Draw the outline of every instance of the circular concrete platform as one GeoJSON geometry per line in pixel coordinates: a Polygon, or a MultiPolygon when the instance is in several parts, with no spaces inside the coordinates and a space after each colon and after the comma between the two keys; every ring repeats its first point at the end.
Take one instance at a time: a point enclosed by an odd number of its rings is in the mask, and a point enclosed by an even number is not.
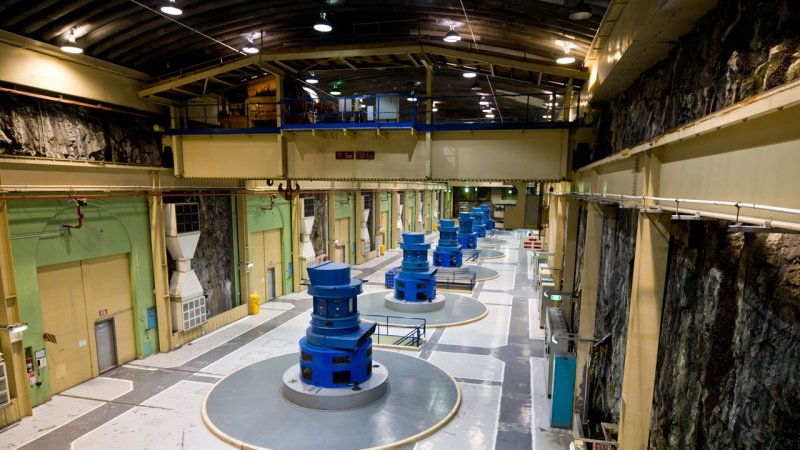
{"type": "Polygon", "coordinates": [[[478,249],[471,249],[462,251],[463,255],[463,259],[465,260],[472,256],[475,252],[479,253],[477,259],[483,260],[486,259],[494,259],[503,258],[506,254],[498,250],[483,248],[478,249]]]}
{"type": "Polygon", "coordinates": [[[285,371],[282,378],[284,383],[283,396],[296,405],[317,410],[347,410],[367,405],[383,397],[388,389],[388,370],[381,364],[373,359],[372,376],[365,382],[351,389],[318,387],[301,382],[301,370],[299,362],[285,371]]]}
{"type": "Polygon", "coordinates": [[[384,303],[387,308],[400,312],[408,313],[429,312],[445,308],[446,300],[443,294],[437,294],[434,298],[429,301],[406,301],[395,298],[393,290],[385,295],[384,299],[384,303]]]}
{"type": "Polygon", "coordinates": [[[494,233],[495,237],[511,237],[515,234],[512,231],[499,229],[494,229],[494,233]]]}
{"type": "Polygon", "coordinates": [[[465,269],[470,272],[474,273],[476,277],[476,282],[487,281],[499,277],[499,272],[494,269],[486,267],[474,265],[467,265],[459,269],[439,268],[437,276],[447,277],[450,272],[457,272],[458,270],[465,269]]]}
{"type": "Polygon", "coordinates": [[[426,326],[432,328],[462,325],[480,320],[488,314],[488,309],[483,303],[469,297],[448,292],[438,293],[444,296],[445,302],[444,308],[434,311],[427,312],[401,313],[385,306],[385,298],[388,293],[394,291],[380,291],[358,295],[358,309],[362,316],[362,320],[369,321],[373,319],[362,315],[399,316],[421,318],[426,319],[426,326]]]}
{"type": "Polygon", "coordinates": [[[299,360],[299,353],[275,357],[246,366],[221,380],[207,394],[202,406],[202,417],[207,427],[222,440],[238,448],[247,449],[288,449],[297,450],[385,448],[394,448],[413,443],[435,433],[454,417],[461,403],[461,392],[455,380],[442,370],[422,359],[393,352],[374,351],[373,356],[390,374],[390,389],[381,399],[360,408],[336,411],[322,411],[300,407],[287,400],[282,394],[283,385],[282,374],[299,360]]]}
{"type": "Polygon", "coordinates": [[[504,239],[492,238],[486,237],[488,238],[478,238],[477,244],[479,249],[484,246],[490,246],[494,247],[507,245],[510,243],[504,239]]]}

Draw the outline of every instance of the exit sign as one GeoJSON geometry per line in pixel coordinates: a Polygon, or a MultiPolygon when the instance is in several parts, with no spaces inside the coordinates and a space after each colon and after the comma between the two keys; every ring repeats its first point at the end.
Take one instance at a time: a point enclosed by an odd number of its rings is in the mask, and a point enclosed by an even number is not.
{"type": "Polygon", "coordinates": [[[558,294],[551,294],[550,297],[551,300],[554,301],[561,301],[562,299],[562,295],[558,294]]]}

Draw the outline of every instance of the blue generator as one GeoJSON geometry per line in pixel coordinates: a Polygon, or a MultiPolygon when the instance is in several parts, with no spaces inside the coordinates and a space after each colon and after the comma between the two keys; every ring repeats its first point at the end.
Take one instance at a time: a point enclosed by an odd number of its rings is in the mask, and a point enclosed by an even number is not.
{"type": "Polygon", "coordinates": [[[395,299],[410,302],[430,302],[435,296],[435,275],[438,270],[437,268],[431,268],[428,262],[428,254],[431,244],[424,242],[424,234],[420,232],[408,232],[403,234],[403,240],[400,246],[403,251],[403,258],[400,271],[395,279],[395,299]]]}
{"type": "Polygon", "coordinates": [[[485,226],[486,226],[486,230],[493,230],[495,227],[495,222],[491,217],[492,213],[491,212],[491,208],[487,205],[481,205],[481,209],[483,213],[485,226]]]}
{"type": "Polygon", "coordinates": [[[481,208],[473,208],[472,212],[473,218],[473,231],[481,238],[486,237],[486,226],[484,222],[484,216],[483,212],[481,208]]]}
{"type": "Polygon", "coordinates": [[[455,221],[451,219],[441,219],[439,222],[439,231],[440,235],[438,245],[433,254],[433,265],[439,267],[452,267],[457,268],[462,266],[462,247],[459,243],[457,236],[459,228],[455,226],[455,221]]]}
{"type": "Polygon", "coordinates": [[[350,265],[328,261],[308,268],[309,285],[308,292],[313,298],[312,319],[304,337],[300,341],[300,359],[301,379],[306,384],[328,388],[346,387],[364,383],[372,376],[372,335],[375,331],[377,324],[360,322],[357,304],[357,297],[362,291],[362,280],[350,278],[350,265]]]}
{"type": "Polygon", "coordinates": [[[473,249],[477,248],[477,236],[473,229],[473,214],[466,212],[461,212],[459,216],[459,229],[457,235],[457,239],[463,250],[464,249],[473,249]]]}

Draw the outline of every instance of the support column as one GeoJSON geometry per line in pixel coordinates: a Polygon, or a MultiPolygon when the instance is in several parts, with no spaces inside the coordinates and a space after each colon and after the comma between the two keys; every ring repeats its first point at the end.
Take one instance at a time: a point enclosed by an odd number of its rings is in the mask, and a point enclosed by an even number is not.
{"type": "Polygon", "coordinates": [[[391,198],[390,209],[390,223],[388,225],[387,249],[394,248],[396,247],[396,243],[399,239],[399,235],[397,235],[397,222],[400,216],[399,207],[399,191],[390,191],[391,198]]]}
{"type": "MultiPolygon", "coordinates": [[[[571,293],[575,293],[575,278],[578,226],[579,228],[579,202],[565,197],[559,197],[564,212],[565,228],[565,236],[563,242],[563,254],[561,270],[561,282],[559,289],[564,292],[571,293]]],[[[573,321],[573,304],[578,301],[571,295],[567,295],[563,297],[563,310],[566,322],[572,327],[573,321]]]]}
{"type": "Polygon", "coordinates": [[[362,191],[359,189],[354,191],[355,199],[355,214],[354,218],[355,232],[355,241],[356,247],[355,264],[362,264],[364,260],[363,254],[364,244],[361,238],[361,224],[363,216],[364,203],[362,191]]]}
{"type": "MultiPolygon", "coordinates": [[[[549,257],[548,264],[551,269],[555,286],[561,286],[563,276],[562,272],[564,253],[564,244],[565,204],[567,200],[561,197],[550,195],[549,204],[549,221],[548,240],[545,247],[554,254],[549,257]]],[[[558,189],[561,187],[557,184],[554,189],[558,189]]]]}
{"type": "MultiPolygon", "coordinates": [[[[631,290],[631,297],[623,377],[619,432],[619,440],[621,448],[633,450],[646,449],[648,444],[661,322],[661,317],[668,263],[670,214],[640,214],[637,229],[637,236],[631,290]]],[[[658,196],[661,163],[656,155],[648,151],[645,155],[644,196],[658,196]]]]}
{"type": "MultiPolygon", "coordinates": [[[[593,203],[588,203],[586,210],[586,223],[583,262],[582,266],[580,296],[580,322],[578,333],[581,339],[593,339],[595,331],[595,320],[599,280],[603,217],[601,207],[593,203]]],[[[577,344],[576,369],[574,404],[573,410],[583,417],[587,416],[588,373],[591,357],[591,346],[587,344],[577,344]]]]}
{"type": "Polygon", "coordinates": [[[622,390],[622,403],[620,417],[620,440],[621,448],[637,450],[647,448],[648,443],[661,321],[661,316],[668,260],[670,214],[643,214],[639,216],[632,283],[622,390]]]}
{"type": "Polygon", "coordinates": [[[159,196],[150,196],[148,200],[151,238],[151,250],[153,261],[154,288],[157,320],[158,324],[159,352],[167,352],[173,350],[175,345],[172,339],[172,323],[170,302],[169,281],[166,250],[163,208],[163,198],[159,196]]]}
{"type": "Polygon", "coordinates": [[[5,327],[10,324],[21,323],[20,317],[14,269],[7,208],[7,202],[0,200],[0,263],[0,302],[0,327],[4,327],[0,334],[0,346],[6,366],[11,404],[8,408],[0,409],[0,427],[16,422],[24,416],[30,416],[32,412],[23,344],[22,338],[14,338],[12,343],[12,336],[5,327]]]}
{"type": "MultiPolygon", "coordinates": [[[[404,210],[403,214],[404,220],[404,231],[409,232],[413,230],[412,225],[414,222],[415,218],[410,217],[411,215],[411,191],[407,189],[404,193],[404,210]]],[[[399,235],[398,238],[402,238],[399,235]]]]}
{"type": "Polygon", "coordinates": [[[334,261],[337,250],[335,245],[336,207],[336,192],[332,190],[327,192],[327,204],[328,212],[327,210],[328,244],[328,256],[329,260],[334,261]]]}
{"type": "Polygon", "coordinates": [[[291,227],[290,234],[291,232],[292,262],[292,278],[293,292],[298,292],[301,290],[302,264],[300,256],[300,222],[302,219],[302,208],[300,205],[300,199],[299,195],[292,198],[290,205],[291,227]]]}
{"type": "Polygon", "coordinates": [[[249,298],[251,294],[251,282],[250,277],[252,269],[248,269],[248,263],[252,263],[249,245],[249,233],[247,209],[248,197],[246,194],[239,194],[236,198],[236,218],[237,216],[238,252],[239,256],[238,267],[240,278],[240,293],[243,303],[249,304],[249,298]]]}

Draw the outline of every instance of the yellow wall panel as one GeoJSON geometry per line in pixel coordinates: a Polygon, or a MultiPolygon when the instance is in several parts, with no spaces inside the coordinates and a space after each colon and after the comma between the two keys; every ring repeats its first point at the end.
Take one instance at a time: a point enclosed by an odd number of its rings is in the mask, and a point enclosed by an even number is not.
{"type": "Polygon", "coordinates": [[[176,166],[182,166],[183,170],[179,175],[190,178],[194,177],[233,178],[246,178],[261,179],[282,176],[281,151],[278,141],[279,137],[273,134],[262,134],[260,135],[219,135],[185,136],[181,138],[180,162],[176,162],[176,166]]]}

